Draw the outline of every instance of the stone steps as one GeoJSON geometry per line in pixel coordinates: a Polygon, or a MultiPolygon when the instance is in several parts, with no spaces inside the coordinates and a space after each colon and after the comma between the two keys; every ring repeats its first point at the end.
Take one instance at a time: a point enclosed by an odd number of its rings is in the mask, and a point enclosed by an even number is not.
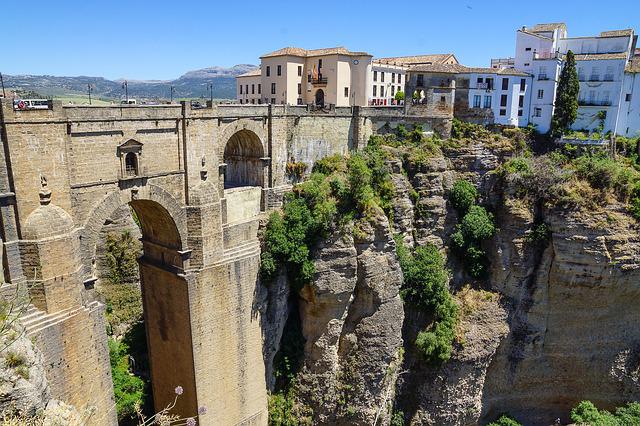
{"type": "Polygon", "coordinates": [[[25,328],[28,336],[34,335],[46,328],[59,323],[75,315],[81,308],[70,308],[51,314],[47,314],[41,311],[37,314],[27,320],[21,320],[22,324],[25,328]]]}
{"type": "Polygon", "coordinates": [[[259,255],[260,251],[260,244],[258,240],[254,239],[255,240],[248,241],[227,250],[224,250],[222,258],[218,263],[226,263],[254,256],[259,255]]]}

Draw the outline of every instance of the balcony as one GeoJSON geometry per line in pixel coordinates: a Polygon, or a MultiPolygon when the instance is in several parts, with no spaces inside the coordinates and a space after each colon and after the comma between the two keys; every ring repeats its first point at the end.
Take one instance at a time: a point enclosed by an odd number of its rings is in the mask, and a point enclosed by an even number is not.
{"type": "Polygon", "coordinates": [[[611,74],[605,74],[603,80],[604,81],[610,82],[614,81],[614,76],[611,74]]]}
{"type": "Polygon", "coordinates": [[[579,106],[611,106],[613,102],[609,101],[605,101],[587,100],[579,100],[578,102],[579,106]]]}
{"type": "Polygon", "coordinates": [[[320,76],[317,78],[313,78],[312,77],[311,82],[314,86],[323,85],[327,85],[328,80],[327,77],[324,77],[320,76]]]}
{"type": "Polygon", "coordinates": [[[592,82],[596,82],[600,81],[600,79],[599,75],[592,75],[589,77],[589,81],[592,82]]]}
{"type": "Polygon", "coordinates": [[[547,74],[539,74],[538,76],[538,80],[541,81],[545,81],[550,80],[550,79],[547,74]]]}
{"type": "Polygon", "coordinates": [[[481,90],[493,90],[493,84],[484,82],[486,83],[477,83],[477,85],[476,89],[481,90]]]}

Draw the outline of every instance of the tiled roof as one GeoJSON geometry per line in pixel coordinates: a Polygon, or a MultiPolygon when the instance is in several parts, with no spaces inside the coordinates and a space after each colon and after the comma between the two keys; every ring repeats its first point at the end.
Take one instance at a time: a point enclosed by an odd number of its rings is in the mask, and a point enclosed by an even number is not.
{"type": "Polygon", "coordinates": [[[591,54],[576,54],[574,58],[578,61],[604,60],[610,60],[627,59],[627,55],[626,51],[621,53],[613,53],[591,54]]]}
{"type": "Polygon", "coordinates": [[[600,37],[609,37],[628,36],[633,35],[634,31],[633,29],[621,29],[623,30],[619,30],[605,31],[600,33],[600,37]]]}
{"type": "Polygon", "coordinates": [[[265,54],[260,57],[264,58],[282,56],[311,57],[317,56],[336,55],[334,54],[349,56],[372,56],[366,52],[353,52],[343,47],[338,47],[308,50],[295,47],[287,47],[265,54]]]}
{"type": "Polygon", "coordinates": [[[567,28],[565,23],[546,23],[542,24],[537,24],[532,27],[527,29],[530,32],[551,32],[555,30],[556,29],[563,29],[566,31],[567,28]]]}
{"type": "Polygon", "coordinates": [[[633,73],[640,73],[640,58],[637,58],[637,59],[630,61],[627,66],[625,70],[626,72],[633,73]]]}
{"type": "Polygon", "coordinates": [[[260,68],[256,68],[256,69],[243,74],[237,76],[237,78],[246,77],[251,77],[260,76],[261,74],[261,70],[260,68]]]}
{"type": "Polygon", "coordinates": [[[376,61],[386,64],[409,65],[436,64],[443,64],[453,58],[456,64],[459,63],[457,59],[453,53],[446,53],[444,54],[436,54],[420,55],[396,57],[380,58],[376,58],[376,61]]]}
{"type": "Polygon", "coordinates": [[[418,65],[410,68],[409,71],[412,72],[438,73],[451,74],[477,73],[488,74],[524,76],[528,76],[529,74],[519,70],[507,68],[502,69],[475,67],[469,67],[459,64],[434,64],[430,65],[418,65]]]}
{"type": "Polygon", "coordinates": [[[520,30],[519,31],[527,34],[532,36],[547,40],[551,40],[551,38],[547,37],[537,33],[525,28],[524,28],[520,30]]]}

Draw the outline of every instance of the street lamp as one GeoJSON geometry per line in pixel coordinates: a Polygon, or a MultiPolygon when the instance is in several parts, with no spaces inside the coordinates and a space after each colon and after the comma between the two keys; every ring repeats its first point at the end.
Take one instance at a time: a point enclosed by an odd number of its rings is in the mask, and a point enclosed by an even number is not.
{"type": "Polygon", "coordinates": [[[92,88],[90,82],[88,85],[87,83],[88,93],[89,101],[89,105],[91,105],[92,104],[91,95],[92,88]]]}
{"type": "Polygon", "coordinates": [[[173,98],[175,89],[174,86],[170,86],[170,103],[173,103],[173,98]]]}
{"type": "Polygon", "coordinates": [[[210,94],[210,98],[211,106],[213,106],[213,84],[209,82],[208,87],[210,94]]]}
{"type": "Polygon", "coordinates": [[[122,86],[125,91],[125,96],[126,104],[129,104],[128,100],[128,84],[127,80],[125,80],[122,86]]]}

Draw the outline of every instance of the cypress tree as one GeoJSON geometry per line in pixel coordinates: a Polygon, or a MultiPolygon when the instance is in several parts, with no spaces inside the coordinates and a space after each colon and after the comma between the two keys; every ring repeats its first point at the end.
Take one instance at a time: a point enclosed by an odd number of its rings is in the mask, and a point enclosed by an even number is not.
{"type": "Polygon", "coordinates": [[[573,124],[577,117],[578,105],[579,83],[574,53],[570,50],[567,52],[565,64],[561,72],[556,94],[555,109],[551,124],[551,132],[553,136],[558,137],[573,124]]]}

